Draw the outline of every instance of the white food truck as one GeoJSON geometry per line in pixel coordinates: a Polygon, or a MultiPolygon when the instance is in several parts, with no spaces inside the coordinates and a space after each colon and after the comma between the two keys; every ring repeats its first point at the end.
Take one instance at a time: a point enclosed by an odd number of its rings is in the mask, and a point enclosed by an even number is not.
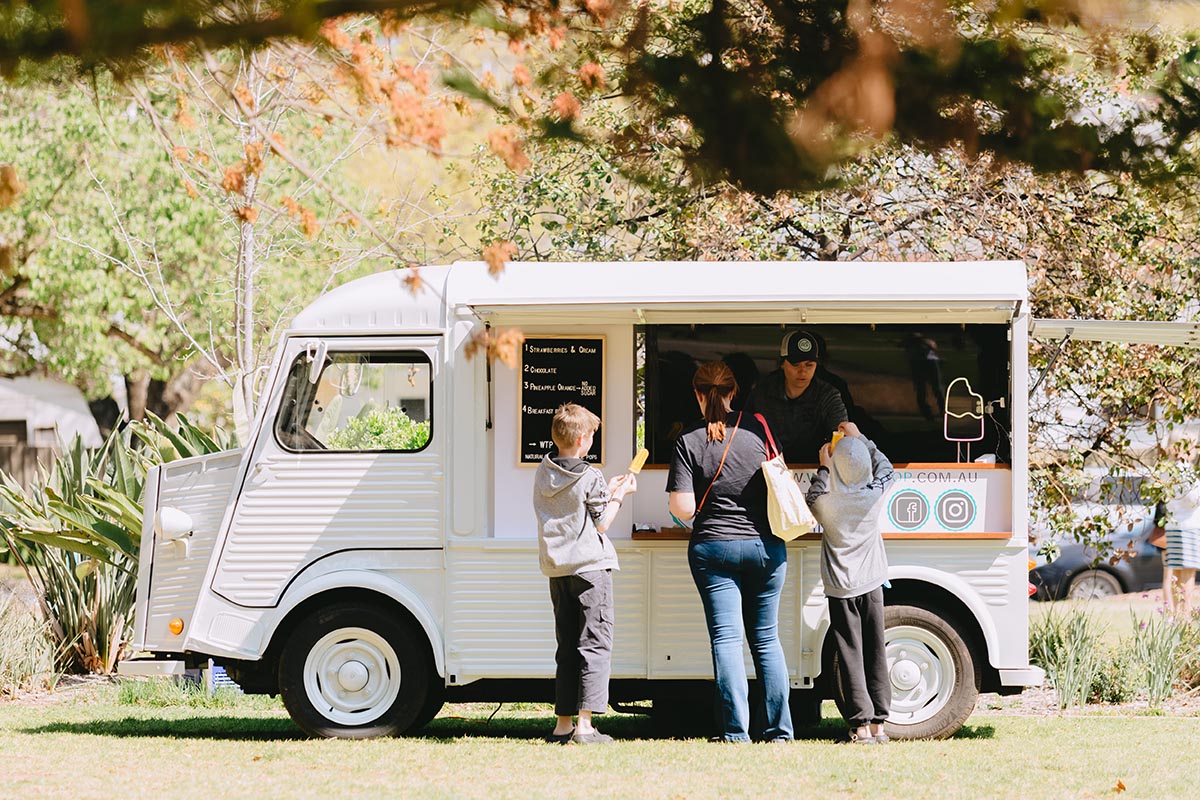
{"type": "MultiPolygon", "coordinates": [[[[745,388],[777,367],[780,337],[800,326],[824,341],[821,377],[841,389],[851,419],[889,455],[898,469],[884,522],[891,586],[886,591],[887,657],[895,700],[887,732],[897,738],[949,736],[968,718],[979,692],[1015,692],[1044,678],[1028,661],[1027,458],[1027,276],[1021,262],[973,263],[512,263],[496,278],[482,262],[422,268],[415,294],[402,271],[372,274],[328,293],[298,315],[283,338],[244,448],[159,466],[147,479],[134,638],[139,659],[122,664],[126,674],[165,672],[214,660],[247,692],[278,693],[301,729],[318,736],[363,737],[416,731],[435,716],[444,701],[550,699],[556,645],[546,578],[539,573],[532,486],[536,465],[551,446],[548,421],[560,402],[578,401],[603,419],[589,459],[609,475],[620,474],[643,443],[651,457],[609,533],[619,554],[611,693],[615,707],[648,699],[655,710],[710,709],[712,663],[702,607],[687,565],[687,533],[671,522],[665,489],[674,436],[699,416],[689,382],[698,362],[725,358],[745,388]],[[520,330],[515,369],[470,352],[481,333],[520,330]]],[[[810,715],[822,697],[839,697],[819,568],[820,532],[792,541],[779,623],[798,714],[810,715]]],[[[794,464],[803,484],[816,464],[794,464]]]]}

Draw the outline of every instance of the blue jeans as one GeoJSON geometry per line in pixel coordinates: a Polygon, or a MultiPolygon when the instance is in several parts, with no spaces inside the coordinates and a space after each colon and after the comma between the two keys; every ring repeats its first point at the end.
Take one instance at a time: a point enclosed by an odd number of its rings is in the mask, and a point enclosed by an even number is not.
{"type": "Polygon", "coordinates": [[[786,574],[786,546],[782,541],[748,537],[744,539],[703,541],[689,545],[689,566],[703,603],[712,648],[721,736],[727,741],[750,741],[749,694],[742,645],[744,634],[748,640],[762,695],[756,718],[761,720],[762,728],[755,737],[763,740],[792,739],[793,731],[788,702],[790,687],[783,650],[778,637],[778,606],[786,574]]]}

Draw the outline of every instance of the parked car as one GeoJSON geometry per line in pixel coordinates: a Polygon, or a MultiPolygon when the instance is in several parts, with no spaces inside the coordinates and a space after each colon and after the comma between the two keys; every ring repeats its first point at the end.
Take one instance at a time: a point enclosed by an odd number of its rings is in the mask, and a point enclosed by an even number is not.
{"type": "Polygon", "coordinates": [[[1113,528],[1101,541],[1101,547],[1092,547],[1073,541],[1060,541],[1060,554],[1050,562],[1036,554],[1040,544],[1030,544],[1031,557],[1039,563],[1030,573],[1029,581],[1035,588],[1034,599],[1041,600],[1102,598],[1124,593],[1162,588],[1162,551],[1146,542],[1153,528],[1154,507],[1141,496],[1141,478],[1136,476],[1104,477],[1098,479],[1073,504],[1074,513],[1081,519],[1102,511],[1113,528]]]}

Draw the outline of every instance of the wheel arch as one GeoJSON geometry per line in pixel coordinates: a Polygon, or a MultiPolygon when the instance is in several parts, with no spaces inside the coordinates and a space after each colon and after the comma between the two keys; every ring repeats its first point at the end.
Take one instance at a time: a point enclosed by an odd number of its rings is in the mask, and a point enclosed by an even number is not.
{"type": "Polygon", "coordinates": [[[947,587],[919,579],[898,578],[891,580],[892,588],[884,592],[885,606],[909,605],[923,608],[949,620],[964,638],[982,675],[982,686],[978,687],[981,691],[988,691],[991,685],[999,686],[999,674],[993,665],[991,656],[997,635],[994,625],[979,603],[975,609],[964,598],[947,587]]]}
{"type": "Polygon", "coordinates": [[[406,587],[375,572],[364,570],[341,570],[327,574],[297,587],[283,598],[278,609],[279,618],[263,658],[276,659],[283,646],[300,621],[317,609],[337,603],[356,602],[374,605],[395,611],[422,632],[427,642],[435,674],[439,677],[445,676],[444,650],[440,628],[430,611],[417,595],[406,587]]]}

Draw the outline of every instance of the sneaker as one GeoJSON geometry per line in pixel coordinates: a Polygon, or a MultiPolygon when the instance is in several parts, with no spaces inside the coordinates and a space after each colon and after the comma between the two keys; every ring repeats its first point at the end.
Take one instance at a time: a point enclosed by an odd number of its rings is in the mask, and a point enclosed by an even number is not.
{"type": "Polygon", "coordinates": [[[594,730],[588,733],[582,734],[577,731],[570,735],[570,741],[575,744],[607,744],[615,742],[613,737],[602,733],[597,730],[594,730]]]}
{"type": "Polygon", "coordinates": [[[865,745],[872,745],[877,744],[877,738],[874,736],[870,736],[860,737],[855,730],[849,733],[849,742],[853,744],[865,745]]]}
{"type": "Polygon", "coordinates": [[[544,740],[545,742],[553,744],[567,744],[571,741],[575,732],[573,728],[571,731],[561,734],[551,734],[546,736],[544,740]]]}
{"type": "Polygon", "coordinates": [[[885,744],[891,741],[889,736],[881,731],[874,736],[874,741],[878,744],[885,744]]]}

